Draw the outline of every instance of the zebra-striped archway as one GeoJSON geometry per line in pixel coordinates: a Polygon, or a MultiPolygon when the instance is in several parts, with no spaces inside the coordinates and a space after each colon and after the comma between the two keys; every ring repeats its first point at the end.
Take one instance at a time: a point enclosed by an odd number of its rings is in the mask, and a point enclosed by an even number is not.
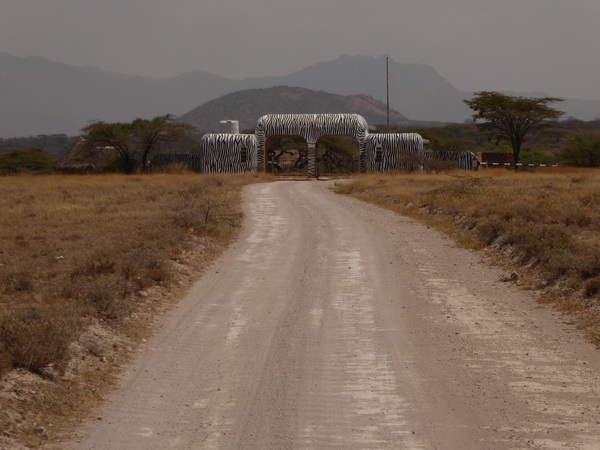
{"type": "Polygon", "coordinates": [[[366,164],[365,145],[368,132],[368,125],[365,119],[357,114],[269,114],[260,118],[257,124],[255,132],[257,147],[257,167],[265,167],[266,140],[271,136],[284,135],[299,135],[306,140],[308,148],[308,178],[316,178],[316,167],[315,148],[317,140],[322,136],[339,135],[355,136],[359,144],[359,172],[366,173],[366,164]]]}
{"type": "Polygon", "coordinates": [[[316,157],[315,150],[317,139],[326,136],[353,136],[359,143],[359,172],[364,173],[376,171],[403,170],[422,170],[428,160],[438,158],[446,161],[452,160],[456,168],[464,170],[478,170],[479,164],[477,158],[471,152],[453,152],[448,154],[437,152],[433,155],[423,151],[423,138],[417,133],[391,133],[369,134],[367,121],[359,114],[270,114],[259,118],[254,134],[209,134],[202,136],[199,154],[177,155],[157,155],[152,161],[152,165],[157,168],[174,162],[186,164],[191,168],[202,173],[214,173],[256,171],[266,171],[266,141],[271,136],[300,136],[306,140],[308,149],[308,178],[316,178],[316,157]]]}

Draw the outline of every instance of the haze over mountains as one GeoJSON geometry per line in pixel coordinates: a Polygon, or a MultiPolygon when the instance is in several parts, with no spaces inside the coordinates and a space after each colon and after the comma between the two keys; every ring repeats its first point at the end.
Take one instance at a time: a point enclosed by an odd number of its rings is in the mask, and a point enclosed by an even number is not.
{"type": "MultiPolygon", "coordinates": [[[[194,126],[202,133],[219,131],[219,118],[223,119],[232,118],[239,121],[240,130],[254,129],[259,118],[267,114],[290,114],[356,113],[364,117],[369,125],[385,125],[387,120],[387,104],[364,94],[346,96],[303,88],[284,86],[276,86],[271,88],[262,88],[237,91],[207,102],[179,117],[180,121],[194,126]]],[[[389,116],[391,126],[401,126],[408,122],[407,118],[391,108],[389,116]]]]}
{"type": "MultiPolygon", "coordinates": [[[[186,73],[175,77],[158,79],[108,72],[93,66],[77,67],[38,57],[16,57],[0,52],[0,137],[7,138],[43,134],[77,134],[82,127],[92,120],[117,121],[130,121],[138,117],[148,118],[169,113],[180,116],[209,101],[237,91],[278,86],[300,87],[344,96],[363,94],[385,102],[386,96],[385,57],[355,56],[343,56],[333,61],[321,62],[285,76],[253,78],[235,80],[200,71],[186,73]]],[[[458,90],[429,65],[397,63],[389,60],[390,106],[410,120],[452,122],[461,122],[469,118],[471,111],[461,101],[471,97],[472,93],[458,90]]],[[[568,100],[555,106],[570,116],[583,120],[591,120],[600,116],[600,101],[568,100]]],[[[527,96],[545,96],[553,93],[523,93],[527,96]]],[[[224,119],[238,119],[228,116],[215,118],[215,122],[224,119]]]]}

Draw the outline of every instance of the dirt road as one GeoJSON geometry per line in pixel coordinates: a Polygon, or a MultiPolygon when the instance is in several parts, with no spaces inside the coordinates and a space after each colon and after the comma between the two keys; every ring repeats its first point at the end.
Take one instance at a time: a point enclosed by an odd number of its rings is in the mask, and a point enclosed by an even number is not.
{"type": "Polygon", "coordinates": [[[452,243],[421,224],[354,200],[333,195],[319,182],[283,182],[250,186],[247,190],[246,228],[238,242],[219,259],[164,321],[161,330],[142,350],[97,420],[83,428],[69,446],[78,449],[287,449],[366,448],[423,449],[600,448],[600,356],[564,319],[532,300],[532,294],[499,280],[501,273],[482,264],[476,253],[453,247],[452,243]]]}

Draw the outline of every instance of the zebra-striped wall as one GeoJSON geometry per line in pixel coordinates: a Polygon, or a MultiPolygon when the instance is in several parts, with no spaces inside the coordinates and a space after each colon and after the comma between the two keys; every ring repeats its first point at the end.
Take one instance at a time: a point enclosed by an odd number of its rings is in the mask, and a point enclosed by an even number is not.
{"type": "Polygon", "coordinates": [[[307,141],[308,149],[308,177],[313,179],[316,175],[315,158],[315,145],[319,137],[333,135],[348,135],[353,136],[359,141],[359,159],[360,165],[359,169],[361,173],[366,172],[365,159],[365,144],[368,133],[368,125],[365,119],[357,114],[270,114],[260,118],[256,126],[257,154],[257,163],[259,170],[265,165],[265,149],[266,141],[270,136],[285,135],[299,135],[307,141]]]}
{"type": "Polygon", "coordinates": [[[425,152],[425,161],[435,159],[446,161],[453,161],[456,165],[454,168],[461,170],[466,170],[477,171],[481,164],[478,158],[474,153],[466,151],[441,151],[439,152],[425,152]]]}
{"type": "Polygon", "coordinates": [[[200,147],[202,156],[201,161],[201,173],[233,173],[251,171],[256,171],[257,165],[257,151],[256,136],[249,134],[206,134],[201,138],[200,147]]]}
{"type": "Polygon", "coordinates": [[[366,139],[365,153],[366,157],[366,171],[370,172],[377,171],[402,170],[420,170],[419,157],[423,151],[423,139],[419,134],[413,133],[382,133],[380,134],[369,134],[366,139]]]}

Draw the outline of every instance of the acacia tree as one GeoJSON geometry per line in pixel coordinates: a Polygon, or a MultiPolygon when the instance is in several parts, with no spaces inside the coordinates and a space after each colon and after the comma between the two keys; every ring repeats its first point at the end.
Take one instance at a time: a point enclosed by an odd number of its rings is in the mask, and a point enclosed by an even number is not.
{"type": "Polygon", "coordinates": [[[358,143],[353,136],[338,135],[329,135],[320,137],[316,144],[316,158],[317,168],[329,173],[348,173],[354,171],[353,163],[355,159],[358,159],[358,153],[357,149],[358,143]]]}
{"type": "Polygon", "coordinates": [[[152,152],[158,149],[164,143],[181,141],[187,138],[195,129],[192,125],[175,122],[175,116],[168,114],[163,116],[158,116],[151,120],[137,119],[132,122],[133,136],[133,141],[135,142],[141,165],[143,172],[146,169],[149,156],[152,152]]]}
{"type": "Polygon", "coordinates": [[[543,126],[550,120],[559,118],[563,113],[552,108],[548,104],[562,101],[562,99],[550,97],[538,98],[531,98],[511,96],[491,91],[476,92],[473,99],[463,101],[476,113],[472,116],[479,129],[485,133],[490,140],[505,140],[509,142],[513,151],[515,170],[518,163],[523,141],[528,133],[543,126]]]}
{"type": "Polygon", "coordinates": [[[85,134],[78,149],[95,154],[106,153],[107,151],[116,153],[120,159],[122,168],[125,173],[130,174],[134,172],[136,167],[136,156],[130,142],[131,130],[131,124],[127,123],[108,123],[101,121],[97,121],[89,124],[81,130],[85,134]]]}
{"type": "Polygon", "coordinates": [[[195,128],[190,125],[176,122],[173,115],[167,114],[150,120],[142,119],[137,119],[130,123],[109,123],[101,121],[92,122],[81,130],[84,134],[83,139],[85,148],[90,151],[99,152],[110,150],[115,151],[121,161],[123,170],[128,174],[133,173],[139,166],[143,173],[147,167],[147,163],[151,153],[155,151],[164,143],[184,140],[195,128]]]}

